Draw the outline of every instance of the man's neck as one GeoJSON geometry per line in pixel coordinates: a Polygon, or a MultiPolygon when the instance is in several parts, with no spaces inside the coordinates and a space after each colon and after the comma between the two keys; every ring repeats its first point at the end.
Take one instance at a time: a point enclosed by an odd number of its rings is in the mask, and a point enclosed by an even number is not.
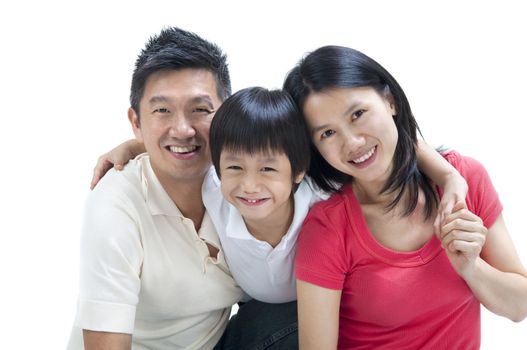
{"type": "Polygon", "coordinates": [[[204,177],[190,180],[174,179],[163,179],[158,177],[159,180],[164,189],[183,215],[184,216],[192,220],[197,231],[199,230],[204,216],[205,210],[202,199],[201,192],[204,177]]]}

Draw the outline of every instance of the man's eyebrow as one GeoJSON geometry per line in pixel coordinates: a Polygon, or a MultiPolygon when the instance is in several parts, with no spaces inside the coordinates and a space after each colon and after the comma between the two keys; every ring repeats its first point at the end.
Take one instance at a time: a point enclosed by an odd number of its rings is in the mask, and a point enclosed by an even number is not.
{"type": "Polygon", "coordinates": [[[210,96],[208,95],[197,95],[191,99],[191,103],[205,103],[209,105],[211,109],[212,107],[213,109],[213,102],[210,96]]]}
{"type": "Polygon", "coordinates": [[[170,99],[165,96],[159,95],[155,95],[150,98],[148,102],[149,102],[150,105],[152,105],[156,103],[168,103],[170,99]]]}

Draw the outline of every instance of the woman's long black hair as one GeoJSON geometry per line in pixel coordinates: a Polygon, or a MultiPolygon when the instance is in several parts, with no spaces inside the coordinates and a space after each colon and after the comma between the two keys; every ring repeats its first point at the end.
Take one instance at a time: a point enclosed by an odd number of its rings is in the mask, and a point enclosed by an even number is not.
{"type": "MultiPolygon", "coordinates": [[[[313,51],[303,58],[287,76],[283,88],[291,95],[301,111],[309,94],[335,88],[373,87],[382,97],[387,93],[391,94],[397,115],[394,119],[398,133],[398,138],[393,161],[393,169],[386,184],[382,189],[380,194],[393,192],[396,196],[386,209],[391,210],[397,205],[407,190],[408,200],[403,215],[407,216],[415,209],[418,202],[419,189],[423,190],[426,202],[425,207],[426,218],[430,217],[438,202],[435,191],[427,177],[418,170],[416,157],[417,135],[420,131],[404,92],[392,75],[373,59],[358,51],[350,48],[337,46],[326,46],[313,51]]],[[[321,189],[332,192],[338,191],[341,186],[352,181],[352,177],[333,168],[321,155],[311,141],[311,162],[307,173],[321,189]]]]}

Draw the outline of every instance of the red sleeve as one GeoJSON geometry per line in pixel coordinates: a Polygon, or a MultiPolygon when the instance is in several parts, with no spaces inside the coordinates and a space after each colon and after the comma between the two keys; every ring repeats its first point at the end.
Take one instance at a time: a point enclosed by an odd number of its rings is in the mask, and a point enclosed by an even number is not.
{"type": "MultiPolygon", "coordinates": [[[[309,213],[299,234],[295,264],[295,271],[297,279],[317,285],[326,288],[338,290],[342,290],[347,271],[350,265],[346,256],[345,245],[343,241],[343,233],[336,230],[335,227],[342,227],[344,226],[330,220],[327,215],[325,206],[316,206],[309,213]]],[[[330,209],[334,211],[335,207],[330,209]]],[[[346,217],[345,214],[340,217],[346,217]]]]}
{"type": "Polygon", "coordinates": [[[469,188],[466,200],[469,210],[480,217],[483,221],[485,227],[490,228],[501,213],[503,209],[498,194],[493,185],[488,173],[482,164],[473,158],[462,156],[455,151],[451,151],[443,155],[460,173],[466,179],[469,188]]]}

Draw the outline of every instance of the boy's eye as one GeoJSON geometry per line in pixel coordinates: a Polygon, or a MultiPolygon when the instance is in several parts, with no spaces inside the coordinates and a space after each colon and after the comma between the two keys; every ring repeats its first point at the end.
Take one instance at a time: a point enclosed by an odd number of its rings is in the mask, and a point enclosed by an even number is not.
{"type": "Polygon", "coordinates": [[[269,167],[263,167],[261,170],[265,172],[269,172],[276,171],[276,169],[269,167]]]}
{"type": "Polygon", "coordinates": [[[327,138],[333,135],[335,132],[336,131],[330,129],[328,130],[324,130],[326,131],[322,132],[321,137],[323,139],[327,138]]]}
{"type": "Polygon", "coordinates": [[[158,108],[154,110],[153,113],[160,113],[164,114],[165,113],[169,113],[170,111],[166,108],[158,108]]]}
{"type": "Polygon", "coordinates": [[[354,120],[360,118],[365,112],[365,110],[361,109],[356,111],[352,114],[352,120],[354,120]]]}
{"type": "Polygon", "coordinates": [[[231,170],[241,170],[241,167],[236,165],[229,165],[231,166],[227,166],[226,169],[231,170]]]}

